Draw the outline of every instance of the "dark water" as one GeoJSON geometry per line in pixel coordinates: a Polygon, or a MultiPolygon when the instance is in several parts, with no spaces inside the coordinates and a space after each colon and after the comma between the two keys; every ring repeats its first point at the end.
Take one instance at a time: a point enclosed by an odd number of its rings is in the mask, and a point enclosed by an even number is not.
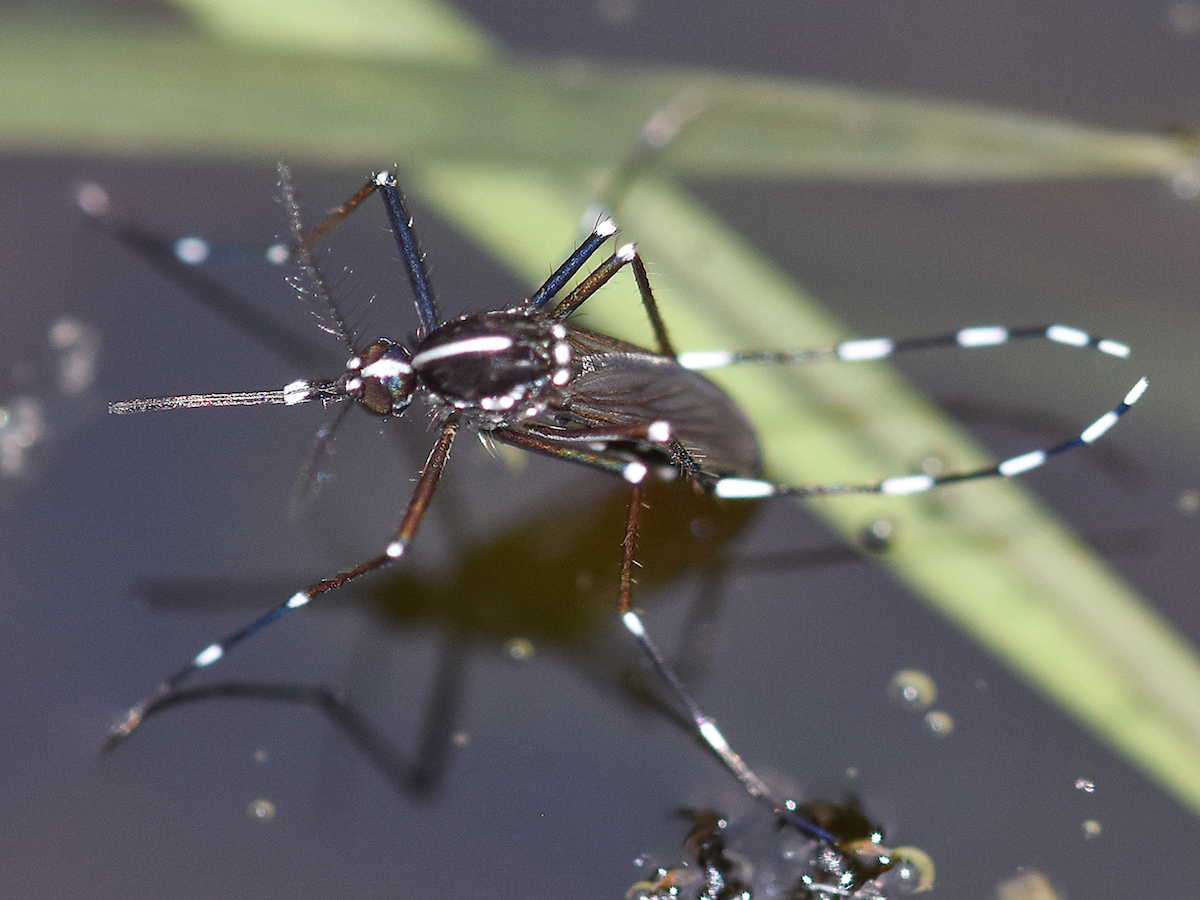
{"type": "MultiPolygon", "coordinates": [[[[180,391],[281,386],[299,374],[83,223],[71,203],[78,179],[95,178],[149,225],[234,239],[271,238],[280,228],[272,159],[236,168],[11,157],[0,162],[0,228],[5,288],[0,294],[4,405],[28,395],[40,400],[47,436],[0,491],[3,708],[0,859],[6,895],[28,897],[618,896],[641,875],[634,858],[680,859],[678,807],[701,804],[753,817],[736,784],[676,726],[627,690],[638,661],[606,614],[620,537],[621,496],[603,476],[540,460],[514,471],[464,440],[408,571],[293,617],[230,658],[217,679],[253,697],[213,697],[166,711],[112,756],[99,757],[99,740],[117,713],[198,648],[305,583],[374,552],[388,537],[431,437],[416,418],[385,437],[359,419],[342,435],[332,482],[304,517],[288,520],[291,484],[322,416],[317,408],[207,411],[114,419],[103,414],[107,400],[180,391]],[[99,338],[98,375],[90,389],[70,397],[56,383],[47,330],[67,316],[99,338]],[[293,702],[302,688],[338,690],[366,724],[355,731],[317,703],[293,702]],[[396,752],[388,766],[362,746],[378,735],[396,752]],[[532,659],[513,662],[509,637],[533,640],[532,659]],[[274,805],[270,822],[248,812],[259,799],[274,805]]],[[[750,518],[661,497],[661,536],[644,553],[647,619],[673,653],[691,624],[712,625],[685,647],[700,697],[755,766],[804,796],[857,795],[897,842],[921,845],[937,860],[940,897],[984,897],[1021,869],[1040,869],[1069,897],[1122,897],[1150,882],[1165,896],[1184,896],[1200,876],[1194,816],[789,503],[761,505],[750,518]],[[934,676],[956,730],[937,740],[884,696],[889,677],[906,666],[934,676]],[[1098,820],[1102,836],[1085,840],[1083,821],[1098,820]],[[696,519],[708,527],[698,538],[681,525],[696,519]]],[[[1041,472],[1031,484],[1194,642],[1200,638],[1195,551],[1200,524],[1178,501],[1196,489],[1198,210],[1158,182],[1081,182],[991,187],[699,185],[697,191],[861,332],[916,334],[969,324],[1060,319],[1128,340],[1154,391],[1100,453],[1041,472]]],[[[1039,4],[879,3],[644,4],[626,24],[608,23],[595,9],[533,3],[477,4],[479,18],[516,49],[615,60],[686,62],[938,93],[1046,111],[1120,128],[1196,122],[1199,36],[1171,29],[1169,5],[1091,4],[1047,13],[1039,4]]],[[[912,368],[917,383],[967,417],[998,403],[1025,405],[1039,381],[1052,382],[1050,411],[1087,422],[1097,401],[1086,368],[1031,373],[1018,355],[974,366],[912,368]]],[[[428,215],[421,233],[444,297],[521,297],[523,288],[428,215]]],[[[402,285],[368,243],[334,284],[363,318],[383,317],[402,285]]],[[[302,334],[313,329],[276,272],[229,270],[228,275],[302,334]]],[[[313,211],[340,199],[383,160],[296,174],[313,211]]],[[[1002,446],[1010,432],[981,431],[1002,446]]]]}

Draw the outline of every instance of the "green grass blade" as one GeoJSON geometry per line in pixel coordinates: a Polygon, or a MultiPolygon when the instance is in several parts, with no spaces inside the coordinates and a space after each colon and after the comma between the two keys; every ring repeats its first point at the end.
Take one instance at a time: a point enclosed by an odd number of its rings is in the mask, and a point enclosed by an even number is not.
{"type": "MultiPolygon", "coordinates": [[[[94,23],[12,17],[0,24],[0,59],[4,59],[5,89],[0,95],[0,150],[104,153],[124,156],[315,161],[368,168],[391,162],[446,158],[538,166],[563,173],[602,172],[624,156],[644,123],[658,108],[685,94],[703,109],[659,161],[666,171],[688,176],[733,177],[969,180],[1107,174],[1176,174],[1192,165],[1187,146],[1172,137],[1111,132],[1042,117],[936,100],[909,98],[843,87],[689,70],[612,71],[606,67],[517,60],[490,54],[475,40],[458,56],[445,48],[421,59],[337,55],[344,36],[319,53],[282,52],[279,48],[150,30],[110,30],[94,23]]],[[[453,23],[443,26],[451,43],[463,29],[453,23]]]]}
{"type": "Polygon", "coordinates": [[[488,36],[450,6],[431,0],[260,0],[251,4],[237,0],[175,0],[173,5],[185,11],[209,33],[238,42],[348,58],[365,57],[440,61],[455,64],[480,63],[497,50],[488,36]]]}

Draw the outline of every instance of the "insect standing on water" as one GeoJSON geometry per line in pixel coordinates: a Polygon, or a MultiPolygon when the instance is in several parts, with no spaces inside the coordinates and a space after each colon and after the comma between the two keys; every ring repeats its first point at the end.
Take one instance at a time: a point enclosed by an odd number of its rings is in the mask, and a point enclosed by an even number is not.
{"type": "Polygon", "coordinates": [[[234,634],[207,646],[130,710],[111,728],[107,748],[122,741],[196,672],[209,667],[252,634],[317,597],[405,557],[431,501],[460,429],[476,430],[502,442],[604,470],[623,478],[630,490],[616,603],[618,614],[675,701],[687,711],[697,734],[752,795],[814,839],[833,847],[838,837],[806,818],[793,801],[777,798],[732,748],[713,721],[697,705],[651,639],[631,601],[636,548],[646,486],[655,478],[686,478],[699,488],[727,499],[860,493],[905,494],[967,480],[1019,474],[1042,465],[1049,457],[1100,438],[1143,393],[1144,378],[1111,410],[1071,440],[981,469],[938,476],[906,475],[871,484],[791,488],[762,479],[759,447],[753,428],[731,397],[696,370],[746,363],[792,363],[824,359],[863,360],[937,346],[986,347],[1021,338],[1043,338],[1124,358],[1129,348],[1064,326],[1030,329],[970,328],[948,336],[901,342],[880,339],[848,341],[827,350],[747,353],[711,352],[676,354],[658,310],[646,269],[633,244],[623,244],[570,290],[566,288],[617,229],[611,218],[600,218],[591,233],[532,296],[516,305],[442,319],[396,178],[386,171],[374,176],[324,223],[305,231],[287,170],[281,168],[281,185],[290,220],[290,254],[300,267],[307,291],[328,310],[330,326],[351,352],[343,374],[328,381],[297,380],[279,390],[185,395],[112,403],[109,410],[118,414],[177,408],[352,401],[378,417],[400,416],[420,395],[440,431],[393,537],[380,554],[299,591],[234,634]],[[375,193],[381,196],[414,296],[419,323],[412,347],[381,338],[363,346],[335,307],[312,249],[335,226],[375,193]],[[658,347],[649,350],[573,324],[570,316],[621,269],[631,268],[658,347]]]}

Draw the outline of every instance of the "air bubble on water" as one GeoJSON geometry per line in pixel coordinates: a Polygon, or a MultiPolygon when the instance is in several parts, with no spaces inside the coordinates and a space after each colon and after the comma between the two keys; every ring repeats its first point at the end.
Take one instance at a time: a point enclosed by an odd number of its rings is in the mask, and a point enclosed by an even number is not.
{"type": "Polygon", "coordinates": [[[189,265],[198,265],[204,263],[211,254],[211,248],[207,241],[201,238],[193,236],[184,236],[175,242],[173,249],[177,259],[189,265]]]}
{"type": "Polygon", "coordinates": [[[891,856],[897,861],[893,868],[886,872],[878,879],[881,887],[885,888],[885,895],[890,896],[889,888],[894,888],[896,893],[904,895],[923,892],[932,888],[935,880],[935,865],[929,854],[917,847],[904,846],[895,848],[891,852],[891,856]]]}
{"type": "Polygon", "coordinates": [[[926,710],[936,701],[937,695],[936,685],[932,678],[919,670],[905,669],[896,673],[889,682],[887,690],[889,698],[902,707],[914,712],[920,712],[926,710]]]}
{"type": "Polygon", "coordinates": [[[276,815],[276,809],[274,804],[269,800],[260,798],[253,801],[247,806],[247,813],[250,818],[256,821],[264,823],[272,821],[276,815]]]}
{"type": "Polygon", "coordinates": [[[924,723],[927,730],[938,737],[947,737],[954,731],[954,722],[952,717],[947,712],[934,710],[927,713],[924,717],[924,723]]]}
{"type": "Polygon", "coordinates": [[[1094,820],[1085,820],[1082,824],[1083,835],[1085,839],[1094,839],[1099,837],[1102,832],[1102,827],[1098,821],[1094,820]]]}
{"type": "Polygon", "coordinates": [[[78,191],[76,197],[79,206],[86,214],[94,216],[101,216],[107,212],[109,204],[109,197],[104,188],[97,184],[89,182],[82,185],[78,191]]]}
{"type": "Polygon", "coordinates": [[[526,638],[520,637],[514,637],[505,643],[505,653],[513,662],[524,662],[531,659],[535,652],[534,644],[526,638]]]}
{"type": "Polygon", "coordinates": [[[59,354],[58,365],[58,383],[60,391],[66,396],[77,396],[91,387],[95,379],[100,346],[100,335],[95,329],[72,317],[64,316],[56,320],[51,326],[49,332],[50,343],[59,354]]]}
{"type": "Polygon", "coordinates": [[[13,398],[11,402],[0,409],[0,474],[6,477],[15,477],[23,474],[27,468],[29,451],[46,435],[41,403],[33,397],[22,395],[13,398]]]}

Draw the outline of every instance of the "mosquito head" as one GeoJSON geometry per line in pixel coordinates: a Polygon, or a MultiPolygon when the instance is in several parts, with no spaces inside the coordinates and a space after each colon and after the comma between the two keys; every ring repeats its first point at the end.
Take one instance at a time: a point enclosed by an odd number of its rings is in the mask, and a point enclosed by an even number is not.
{"type": "Polygon", "coordinates": [[[347,364],[351,374],[346,385],[347,393],[361,402],[366,409],[381,416],[398,414],[404,411],[412,401],[416,386],[416,377],[411,362],[411,355],[407,349],[386,339],[378,339],[347,364]]]}

